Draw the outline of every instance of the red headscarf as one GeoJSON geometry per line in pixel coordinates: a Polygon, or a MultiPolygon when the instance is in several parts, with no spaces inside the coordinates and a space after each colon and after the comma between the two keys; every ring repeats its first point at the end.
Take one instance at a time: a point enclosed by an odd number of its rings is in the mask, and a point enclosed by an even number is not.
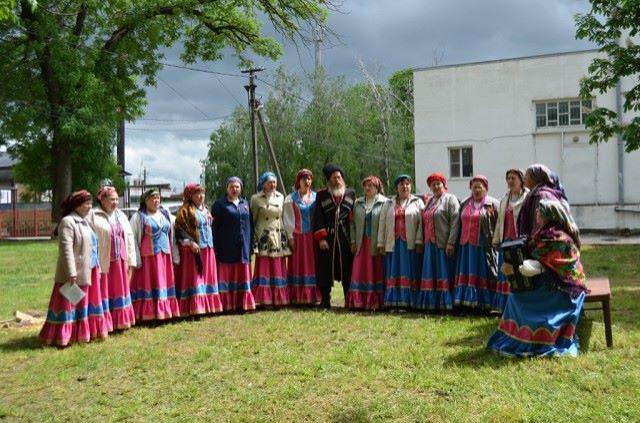
{"type": "Polygon", "coordinates": [[[429,175],[427,179],[427,183],[428,187],[430,187],[432,182],[436,181],[440,181],[443,185],[444,186],[444,190],[447,191],[448,190],[448,186],[446,176],[445,178],[444,174],[437,172],[435,172],[430,175],[429,175]]]}
{"type": "Polygon", "coordinates": [[[102,186],[98,191],[96,195],[96,198],[100,201],[101,201],[105,198],[113,194],[118,194],[116,188],[112,186],[102,186]]]}
{"type": "Polygon", "coordinates": [[[185,186],[183,193],[183,202],[187,202],[191,201],[191,197],[196,193],[201,191],[205,191],[204,186],[203,188],[200,184],[194,183],[190,183],[185,186]]]}
{"type": "Polygon", "coordinates": [[[299,170],[296,176],[294,186],[297,191],[300,187],[300,180],[304,177],[309,177],[313,179],[313,174],[311,170],[307,169],[302,169],[300,170],[299,170]]]}
{"type": "Polygon", "coordinates": [[[377,176],[373,175],[370,175],[365,178],[364,178],[362,182],[362,184],[363,188],[365,184],[369,183],[373,184],[376,188],[378,193],[384,194],[383,186],[382,182],[377,176]]]}
{"type": "Polygon", "coordinates": [[[78,207],[84,203],[91,200],[92,198],[91,194],[86,190],[81,190],[72,193],[65,198],[61,204],[62,216],[63,218],[71,213],[78,207]]]}

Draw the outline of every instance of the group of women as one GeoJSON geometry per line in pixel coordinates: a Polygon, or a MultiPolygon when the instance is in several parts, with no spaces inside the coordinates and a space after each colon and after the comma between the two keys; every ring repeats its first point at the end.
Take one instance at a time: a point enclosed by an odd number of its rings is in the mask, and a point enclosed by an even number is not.
{"type": "MultiPolygon", "coordinates": [[[[159,192],[150,189],[142,195],[139,209],[129,222],[117,208],[118,195],[114,187],[104,187],[97,193],[98,207],[92,210],[92,197],[86,190],[73,193],[63,202],[63,218],[57,228],[60,254],[47,319],[40,335],[43,342],[60,346],[106,337],[110,331],[127,329],[136,322],[289,305],[317,305],[321,298],[316,282],[316,246],[311,223],[316,197],[311,170],[303,169],[297,173],[294,191],[285,197],[276,190],[276,175],[266,171],[260,178],[257,192],[248,201],[242,196],[243,182],[236,176],[226,180],[226,195],[215,201],[210,211],[205,205],[205,190],[197,183],[185,186],[183,204],[175,217],[161,206],[159,192]],[[84,294],[78,302],[69,299],[63,286],[76,285],[84,294]],[[256,259],[252,270],[252,253],[256,259]]],[[[350,238],[353,263],[345,304],[347,308],[368,310],[389,309],[497,311],[502,313],[498,328],[489,340],[489,347],[503,354],[520,356],[577,353],[575,330],[585,297],[584,276],[579,256],[580,239],[566,197],[557,177],[543,165],[531,165],[526,172],[513,168],[506,172],[507,193],[499,201],[490,196],[488,178],[478,174],[469,181],[470,195],[461,203],[448,190],[446,177],[435,172],[426,179],[431,193],[423,198],[412,194],[413,178],[401,174],[394,182],[396,193],[390,198],[385,197],[381,180],[372,175],[361,181],[364,195],[355,201],[350,218],[350,238]],[[528,240],[526,262],[517,269],[503,262],[500,243],[525,236],[528,240]],[[512,292],[507,278],[516,271],[532,279],[533,290],[512,292]]]]}

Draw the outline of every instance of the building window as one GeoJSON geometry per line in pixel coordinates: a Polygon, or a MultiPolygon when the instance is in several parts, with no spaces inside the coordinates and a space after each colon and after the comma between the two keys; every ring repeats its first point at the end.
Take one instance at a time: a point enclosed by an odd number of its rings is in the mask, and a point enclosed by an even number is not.
{"type": "Polygon", "coordinates": [[[449,148],[450,174],[450,178],[469,177],[473,176],[473,162],[472,147],[462,147],[458,148],[449,148]]]}
{"type": "Polygon", "coordinates": [[[591,111],[592,107],[592,100],[569,99],[571,100],[547,101],[535,103],[536,128],[578,125],[584,124],[588,115],[591,111]]]}

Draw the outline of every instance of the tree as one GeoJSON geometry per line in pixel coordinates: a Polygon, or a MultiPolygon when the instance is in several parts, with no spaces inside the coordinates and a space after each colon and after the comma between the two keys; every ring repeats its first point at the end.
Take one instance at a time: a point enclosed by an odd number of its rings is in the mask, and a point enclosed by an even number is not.
{"type": "Polygon", "coordinates": [[[113,168],[112,152],[117,124],[120,118],[131,120],[142,115],[145,107],[145,92],[141,84],[155,85],[157,72],[162,68],[162,49],[181,41],[184,47],[181,58],[185,63],[220,60],[225,49],[232,51],[242,65],[249,64],[248,53],[275,59],[282,53],[281,47],[274,39],[263,37],[261,19],[266,19],[285,37],[294,37],[304,31],[304,24],[322,25],[331,0],[225,0],[115,0],[107,2],[99,0],[40,1],[34,10],[31,1],[22,0],[14,7],[15,19],[5,20],[0,27],[0,70],[3,76],[0,82],[0,143],[11,143],[11,150],[22,161],[27,158],[40,157],[40,172],[22,172],[22,176],[32,175],[36,180],[24,179],[28,183],[40,184],[49,174],[53,196],[52,217],[57,220],[62,199],[74,189],[111,175],[97,174],[113,168]],[[101,161],[109,162],[97,172],[94,160],[101,161]]]}
{"type": "MultiPolygon", "coordinates": [[[[637,76],[640,72],[640,47],[633,42],[631,38],[636,36],[640,30],[640,4],[636,1],[602,0],[591,0],[591,9],[588,13],[576,15],[577,30],[576,35],[578,39],[586,39],[595,43],[606,56],[594,59],[588,69],[589,75],[580,82],[580,95],[585,99],[590,99],[595,91],[602,94],[609,90],[614,89],[622,78],[631,77],[638,81],[637,76]]],[[[590,142],[606,142],[616,134],[624,139],[626,152],[640,149],[640,117],[635,117],[629,122],[621,122],[617,112],[603,107],[598,107],[589,114],[585,125],[591,130],[590,142]]],[[[624,94],[623,112],[640,111],[640,83],[636,85],[624,94]]]]}

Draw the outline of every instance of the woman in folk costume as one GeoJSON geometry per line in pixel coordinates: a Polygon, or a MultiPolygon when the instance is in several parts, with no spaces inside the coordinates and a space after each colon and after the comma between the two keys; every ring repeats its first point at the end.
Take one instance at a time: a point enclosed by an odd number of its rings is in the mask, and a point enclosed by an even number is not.
{"type": "Polygon", "coordinates": [[[62,204],[62,218],[54,234],[59,237],[58,256],[54,285],[49,304],[46,320],[40,332],[39,337],[43,343],[63,347],[76,342],[89,342],[90,340],[106,338],[108,334],[108,326],[105,320],[100,285],[100,270],[98,254],[98,239],[86,218],[92,208],[92,197],[85,189],[73,193],[65,198],[62,204]],[[82,298],[74,305],[69,295],[63,295],[67,288],[81,292],[82,298]]]}
{"type": "Polygon", "coordinates": [[[285,198],[283,213],[283,227],[289,238],[289,246],[292,253],[288,259],[287,283],[289,290],[290,304],[313,305],[320,303],[320,293],[316,283],[315,255],[316,253],[311,222],[317,194],[312,189],[313,173],[307,169],[302,169],[296,174],[295,190],[285,198]]]}
{"type": "Polygon", "coordinates": [[[475,175],[470,182],[471,196],[461,203],[459,215],[459,223],[456,237],[458,241],[456,273],[454,281],[453,294],[455,306],[464,306],[484,310],[492,310],[497,282],[497,253],[492,244],[499,203],[496,199],[488,195],[488,179],[482,175],[475,175]]]}
{"type": "Polygon", "coordinates": [[[214,242],[218,267],[218,286],[223,307],[223,311],[247,311],[256,309],[255,302],[251,289],[251,247],[252,233],[251,216],[248,202],[241,195],[243,185],[240,178],[233,176],[226,179],[226,186],[227,194],[217,200],[212,207],[214,242]]]}
{"type": "Polygon", "coordinates": [[[289,290],[287,284],[286,256],[291,254],[288,243],[289,237],[283,227],[282,221],[284,198],[276,189],[277,178],[273,172],[265,172],[260,176],[257,188],[258,192],[251,197],[250,205],[254,230],[253,244],[256,257],[252,285],[252,291],[257,306],[283,306],[289,304],[289,290]]]}
{"type": "Polygon", "coordinates": [[[508,190],[500,201],[498,216],[493,239],[493,245],[495,249],[499,251],[498,256],[498,272],[496,292],[494,299],[493,308],[498,311],[502,312],[506,303],[507,298],[510,292],[510,286],[506,276],[501,272],[500,268],[504,261],[503,253],[499,249],[501,242],[518,239],[516,224],[522,206],[529,191],[524,185],[524,172],[519,169],[509,169],[506,173],[506,179],[508,190]]]}
{"type": "Polygon", "coordinates": [[[527,168],[524,177],[524,186],[530,190],[523,203],[518,217],[516,221],[517,232],[518,236],[522,236],[531,237],[538,228],[536,221],[536,212],[539,202],[543,199],[556,200],[561,202],[567,210],[569,217],[572,218],[570,214],[569,204],[563,187],[558,178],[548,167],[542,164],[533,164],[527,168]]]}
{"type": "MultiPolygon", "coordinates": [[[[510,356],[536,356],[565,355],[576,356],[578,352],[578,341],[575,334],[587,290],[584,284],[585,277],[580,259],[580,239],[578,229],[564,204],[560,201],[543,199],[539,203],[535,221],[538,228],[528,243],[528,252],[530,259],[519,266],[520,273],[533,279],[534,289],[527,291],[515,291],[509,296],[497,329],[488,340],[488,347],[499,353],[510,356]]],[[[512,266],[505,264],[503,270],[505,274],[511,274],[513,270],[512,266]]]]}
{"type": "Polygon", "coordinates": [[[386,252],[385,263],[385,290],[384,303],[385,307],[409,308],[412,303],[412,291],[420,275],[419,268],[420,264],[419,260],[423,245],[422,212],[424,204],[420,198],[412,194],[412,178],[408,175],[404,174],[397,177],[394,182],[397,193],[385,207],[378,230],[378,247],[380,253],[386,252]]]}
{"type": "Polygon", "coordinates": [[[110,326],[110,330],[126,330],[135,324],[135,315],[131,299],[129,277],[129,269],[137,266],[134,234],[126,215],[118,209],[118,191],[112,186],[104,186],[97,192],[98,207],[94,208],[88,216],[88,220],[95,231],[98,238],[98,247],[101,272],[101,287],[105,316],[110,326]]]}
{"type": "Polygon", "coordinates": [[[385,290],[384,279],[384,255],[378,253],[378,228],[384,206],[389,200],[384,196],[382,181],[377,176],[367,176],[362,183],[365,195],[355,201],[352,215],[350,232],[351,238],[351,250],[354,255],[352,270],[352,275],[346,307],[355,309],[378,310],[383,307],[385,290]]]}
{"type": "Polygon", "coordinates": [[[457,227],[459,223],[459,203],[456,197],[448,192],[447,178],[440,173],[433,173],[427,179],[427,184],[433,193],[427,201],[422,216],[422,224],[424,232],[424,252],[422,260],[422,275],[414,293],[414,308],[425,310],[451,310],[453,306],[452,290],[456,264],[455,249],[457,232],[457,227]]]}
{"type": "Polygon", "coordinates": [[[131,293],[133,305],[137,321],[164,320],[180,316],[174,281],[174,271],[172,257],[179,258],[171,251],[174,246],[173,222],[174,218],[169,212],[160,205],[160,192],[154,188],[145,191],[141,197],[139,210],[132,216],[130,222],[135,237],[136,259],[138,266],[134,269],[131,281],[131,293]]]}
{"type": "Polygon", "coordinates": [[[212,217],[205,205],[205,188],[195,183],[190,183],[185,186],[183,193],[183,204],[177,212],[175,223],[175,234],[180,256],[179,264],[175,265],[175,283],[181,316],[187,316],[222,312],[222,305],[218,289],[218,281],[216,255],[213,246],[212,217]]]}

